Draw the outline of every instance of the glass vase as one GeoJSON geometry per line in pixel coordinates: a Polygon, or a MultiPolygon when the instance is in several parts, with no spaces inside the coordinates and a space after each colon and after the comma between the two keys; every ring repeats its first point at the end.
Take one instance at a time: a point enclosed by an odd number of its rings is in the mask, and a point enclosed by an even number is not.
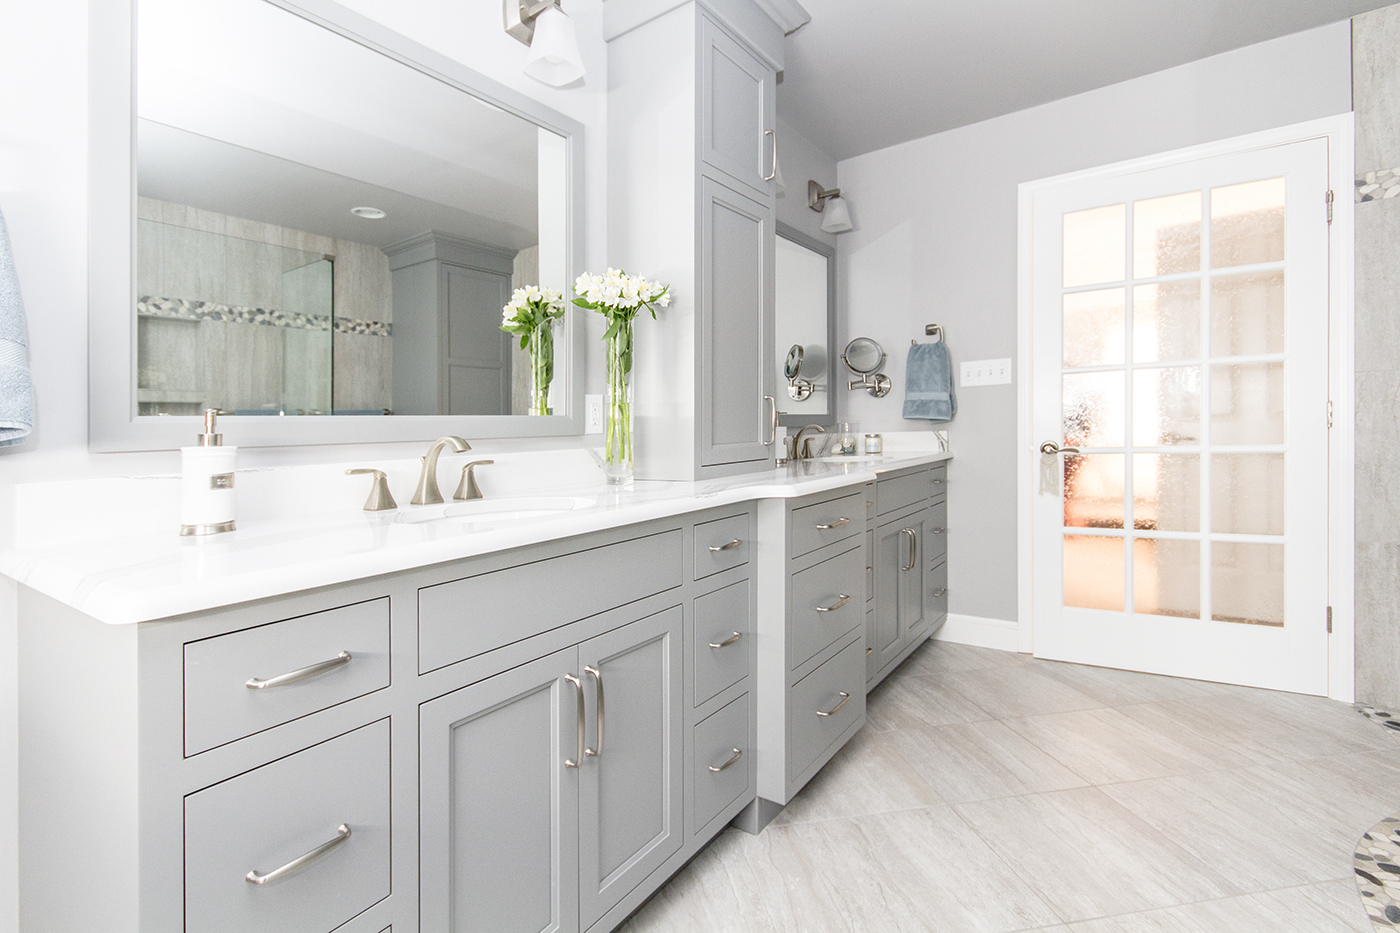
{"type": "Polygon", "coordinates": [[[605,424],[603,460],[604,473],[608,484],[627,484],[633,480],[633,436],[631,371],[632,365],[632,322],[619,323],[615,332],[605,340],[607,367],[607,395],[605,401],[605,424]]]}
{"type": "Polygon", "coordinates": [[[530,415],[545,416],[552,414],[548,402],[549,391],[553,372],[553,344],[551,326],[547,323],[535,331],[529,343],[529,352],[531,368],[531,390],[530,415]]]}

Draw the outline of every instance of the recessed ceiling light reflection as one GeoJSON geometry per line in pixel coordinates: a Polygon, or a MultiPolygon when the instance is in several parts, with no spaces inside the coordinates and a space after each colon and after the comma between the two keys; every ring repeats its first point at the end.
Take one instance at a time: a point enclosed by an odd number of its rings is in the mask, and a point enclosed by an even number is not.
{"type": "Polygon", "coordinates": [[[384,219],[387,215],[385,211],[377,208],[365,206],[359,206],[351,209],[351,213],[359,217],[367,219],[384,219]]]}

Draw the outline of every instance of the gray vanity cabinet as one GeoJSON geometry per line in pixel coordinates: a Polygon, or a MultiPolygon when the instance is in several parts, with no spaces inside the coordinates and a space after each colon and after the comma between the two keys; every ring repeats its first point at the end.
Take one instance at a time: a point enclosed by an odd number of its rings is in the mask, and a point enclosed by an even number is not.
{"type": "Polygon", "coordinates": [[[499,931],[503,933],[573,933],[578,930],[579,770],[564,763],[577,757],[575,724],[581,699],[567,677],[580,673],[576,647],[539,659],[422,704],[419,713],[421,775],[419,832],[421,928],[439,931],[499,931]]]}
{"type": "Polygon", "coordinates": [[[875,581],[875,641],[873,645],[877,670],[893,662],[910,643],[910,639],[924,627],[924,585],[925,564],[921,554],[925,533],[924,513],[921,509],[880,524],[875,533],[874,571],[875,581]]]}

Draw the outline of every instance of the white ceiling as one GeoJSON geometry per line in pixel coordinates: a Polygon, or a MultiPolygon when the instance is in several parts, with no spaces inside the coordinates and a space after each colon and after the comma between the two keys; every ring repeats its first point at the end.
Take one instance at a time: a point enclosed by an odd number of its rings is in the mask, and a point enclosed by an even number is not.
{"type": "Polygon", "coordinates": [[[878,0],[801,0],[812,20],[786,39],[786,70],[777,92],[781,117],[838,160],[1091,90],[1237,48],[1344,19],[1386,5],[1394,0],[878,0]]]}

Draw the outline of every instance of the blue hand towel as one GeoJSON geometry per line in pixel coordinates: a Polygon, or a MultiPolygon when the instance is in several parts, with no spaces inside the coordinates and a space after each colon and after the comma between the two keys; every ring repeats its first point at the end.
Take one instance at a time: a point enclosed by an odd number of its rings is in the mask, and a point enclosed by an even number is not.
{"type": "Polygon", "coordinates": [[[906,363],[906,391],[902,417],[906,419],[926,419],[933,422],[947,422],[952,420],[957,410],[951,361],[946,344],[942,341],[930,343],[914,344],[909,350],[906,363]]]}
{"type": "Polygon", "coordinates": [[[0,447],[18,444],[32,431],[34,407],[33,387],[26,354],[26,328],[19,286],[3,215],[0,212],[0,447]]]}

